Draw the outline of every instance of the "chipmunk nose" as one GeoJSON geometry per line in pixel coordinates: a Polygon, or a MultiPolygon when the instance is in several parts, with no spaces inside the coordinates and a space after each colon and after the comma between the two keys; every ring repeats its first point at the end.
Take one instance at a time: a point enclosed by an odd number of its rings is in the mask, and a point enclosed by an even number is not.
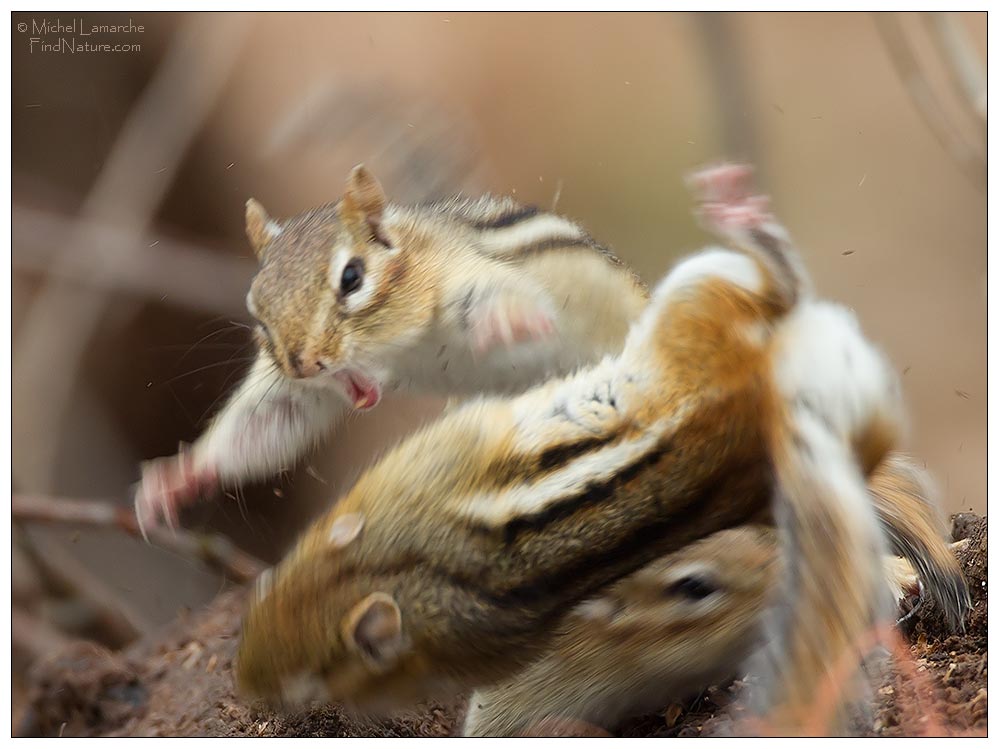
{"type": "Polygon", "coordinates": [[[296,353],[292,353],[289,357],[290,368],[296,377],[301,379],[314,377],[326,371],[327,367],[320,361],[318,357],[311,355],[304,355],[296,353]]]}

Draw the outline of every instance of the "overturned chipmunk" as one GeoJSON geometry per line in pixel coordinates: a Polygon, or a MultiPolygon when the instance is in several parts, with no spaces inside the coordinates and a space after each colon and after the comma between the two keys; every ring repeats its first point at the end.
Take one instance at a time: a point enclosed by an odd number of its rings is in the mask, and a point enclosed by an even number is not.
{"type": "Polygon", "coordinates": [[[333,699],[368,711],[383,711],[432,694],[450,694],[508,678],[545,652],[573,606],[644,565],[709,534],[776,513],[786,571],[780,589],[783,616],[768,620],[779,654],[768,689],[772,719],[794,731],[829,674],[830,664],[857,656],[855,644],[880,615],[885,584],[881,561],[886,544],[866,489],[866,477],[895,445],[902,416],[896,379],[880,354],[866,342],[848,311],[813,299],[786,232],[766,211],[766,200],[749,192],[747,168],[724,165],[694,178],[706,224],[728,239],[732,249],[714,248],[681,262],[661,283],[628,334],[621,354],[512,398],[478,398],[414,434],[367,471],[331,512],[314,524],[291,553],[262,583],[244,619],[237,680],[246,693],[283,700],[333,699]]]}
{"type": "MultiPolygon", "coordinates": [[[[374,408],[386,388],[406,388],[450,395],[523,390],[547,377],[620,351],[629,327],[649,301],[646,288],[619,260],[568,218],[503,198],[457,199],[429,206],[406,207],[389,204],[378,181],[362,166],[351,172],[343,199],[284,221],[273,220],[256,200],[247,203],[246,230],[261,266],[246,300],[257,321],[258,355],[247,376],[196,443],[175,456],[145,462],[135,501],[140,528],[164,518],[174,523],[181,507],[218,488],[272,475],[290,466],[335,426],[345,410],[374,408]]],[[[956,565],[943,554],[930,507],[889,505],[875,501],[896,551],[919,564],[936,553],[937,566],[919,571],[961,580],[956,565]]]]}
{"type": "MultiPolygon", "coordinates": [[[[650,564],[578,606],[566,620],[551,650],[514,677],[471,694],[462,731],[465,736],[511,736],[526,733],[546,720],[612,729],[622,720],[681,701],[710,686],[738,675],[746,659],[760,643],[761,618],[777,574],[776,536],[772,526],[753,524],[717,532],[650,564]]],[[[895,601],[925,592],[938,601],[948,601],[951,620],[961,621],[965,596],[951,595],[952,577],[938,564],[940,534],[931,533],[928,542],[933,551],[920,565],[893,555],[885,559],[886,582],[895,601]],[[921,580],[916,568],[935,570],[921,580]]],[[[911,463],[896,456],[880,464],[870,478],[869,491],[874,495],[891,496],[898,511],[927,504],[932,491],[924,474],[911,463]]]]}
{"type": "MultiPolygon", "coordinates": [[[[281,222],[270,219],[256,201],[247,205],[247,233],[263,265],[247,301],[260,319],[258,360],[245,381],[203,437],[181,457],[149,463],[138,499],[139,518],[155,519],[160,510],[171,518],[179,505],[219,482],[238,483],[287,465],[336,423],[345,395],[360,409],[375,405],[383,388],[403,386],[449,393],[522,388],[550,371],[560,371],[620,348],[627,326],[647,302],[644,286],[569,219],[505,200],[488,198],[419,208],[389,206],[373,178],[361,168],[352,174],[344,200],[281,222]]],[[[942,537],[932,519],[933,506],[911,501],[915,493],[884,497],[875,491],[876,504],[897,553],[907,554],[935,584],[927,590],[957,612],[962,582],[951,557],[941,553],[942,537]]]]}
{"type": "MultiPolygon", "coordinates": [[[[172,520],[180,506],[222,483],[235,485],[285,469],[334,426],[348,402],[362,410],[376,405],[384,388],[409,387],[446,394],[520,390],[548,375],[620,350],[629,325],[648,302],[646,289],[626,267],[569,218],[501,198],[486,197],[411,208],[388,204],[378,181],[360,166],[351,173],[343,200],[283,221],[272,220],[256,200],[247,203],[247,235],[262,265],[246,301],[257,317],[258,355],[251,371],[203,436],[179,456],[148,462],[135,500],[139,521],[156,522],[161,513],[172,520]]],[[[886,509],[895,551],[917,561],[929,558],[924,507],[886,509]]]]}
{"type": "Polygon", "coordinates": [[[222,486],[233,487],[286,470],[333,429],[348,409],[367,410],[377,405],[384,391],[398,389],[448,395],[518,392],[555,374],[564,374],[620,349],[629,326],[648,302],[647,287],[622,263],[570,219],[504,198],[458,199],[428,206],[406,207],[389,204],[378,181],[362,166],[352,171],[343,199],[280,222],[271,218],[256,200],[247,202],[246,232],[261,265],[245,301],[256,322],[257,357],[246,377],[202,436],[178,455],[147,462],[135,498],[136,514],[142,528],[164,519],[174,523],[179,509],[222,486]]]}

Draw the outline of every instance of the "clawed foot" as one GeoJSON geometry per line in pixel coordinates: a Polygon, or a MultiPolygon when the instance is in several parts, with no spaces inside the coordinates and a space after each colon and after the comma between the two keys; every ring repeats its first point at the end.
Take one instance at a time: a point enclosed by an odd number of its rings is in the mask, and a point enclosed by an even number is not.
{"type": "Polygon", "coordinates": [[[723,236],[738,236],[752,230],[759,229],[774,220],[769,212],[769,197],[753,193],[752,169],[749,165],[726,164],[703,169],[691,175],[688,182],[699,202],[698,212],[707,227],[723,236]]]}
{"type": "Polygon", "coordinates": [[[921,581],[917,581],[917,587],[915,591],[905,591],[907,593],[899,603],[900,615],[896,620],[896,624],[902,632],[907,634],[916,620],[915,618],[917,614],[922,608],[925,601],[925,589],[921,581]]]}
{"type": "Polygon", "coordinates": [[[140,531],[145,539],[148,528],[155,527],[163,518],[171,528],[176,527],[179,508],[196,501],[201,495],[209,492],[217,486],[217,478],[214,472],[204,469],[196,469],[191,451],[182,447],[176,456],[155,459],[142,464],[142,475],[135,494],[135,512],[140,531]]]}
{"type": "Polygon", "coordinates": [[[544,306],[526,296],[507,292],[500,292],[480,302],[470,315],[470,328],[473,350],[477,353],[483,353],[498,345],[509,347],[525,341],[542,340],[552,335],[556,329],[554,317],[544,306]]]}

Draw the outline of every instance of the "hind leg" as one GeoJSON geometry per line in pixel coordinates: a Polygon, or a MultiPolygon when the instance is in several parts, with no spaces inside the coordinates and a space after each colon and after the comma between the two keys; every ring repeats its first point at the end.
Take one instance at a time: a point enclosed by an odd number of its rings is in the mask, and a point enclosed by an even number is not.
{"type": "Polygon", "coordinates": [[[793,302],[807,285],[807,277],[798,260],[798,254],[785,227],[770,212],[770,199],[757,191],[752,179],[753,170],[749,165],[724,164],[699,170],[688,177],[688,185],[698,202],[696,213],[706,229],[725,239],[735,247],[764,261],[773,275],[775,286],[789,302],[793,302]]]}

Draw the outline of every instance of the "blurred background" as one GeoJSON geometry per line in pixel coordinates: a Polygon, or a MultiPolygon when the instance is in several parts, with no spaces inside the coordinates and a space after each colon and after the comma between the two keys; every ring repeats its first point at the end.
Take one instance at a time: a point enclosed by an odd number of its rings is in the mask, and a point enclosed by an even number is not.
{"type": "MultiPolygon", "coordinates": [[[[820,293],[851,306],[902,374],[912,425],[909,447],[936,476],[947,512],[986,510],[986,203],[985,14],[135,14],[14,14],[13,19],[13,491],[22,508],[50,497],[100,499],[126,508],[140,462],[192,441],[253,356],[243,302],[255,265],[243,232],[244,202],[253,195],[278,217],[338,198],[350,166],[365,161],[397,202],[425,200],[460,192],[505,194],[571,215],[652,283],[680,256],[707,240],[693,222],[682,177],[691,167],[723,157],[752,160],[778,214],[797,238],[820,293]],[[109,46],[69,51],[68,43],[109,46]]],[[[115,647],[210,599],[226,581],[189,557],[144,544],[119,530],[30,521],[15,512],[13,569],[15,688],[20,668],[62,636],[87,636],[115,647]]],[[[383,448],[437,412],[440,401],[389,397],[376,411],[347,423],[326,448],[289,476],[189,512],[186,528],[221,533],[261,559],[275,561],[311,517],[323,510],[383,448]]]]}

